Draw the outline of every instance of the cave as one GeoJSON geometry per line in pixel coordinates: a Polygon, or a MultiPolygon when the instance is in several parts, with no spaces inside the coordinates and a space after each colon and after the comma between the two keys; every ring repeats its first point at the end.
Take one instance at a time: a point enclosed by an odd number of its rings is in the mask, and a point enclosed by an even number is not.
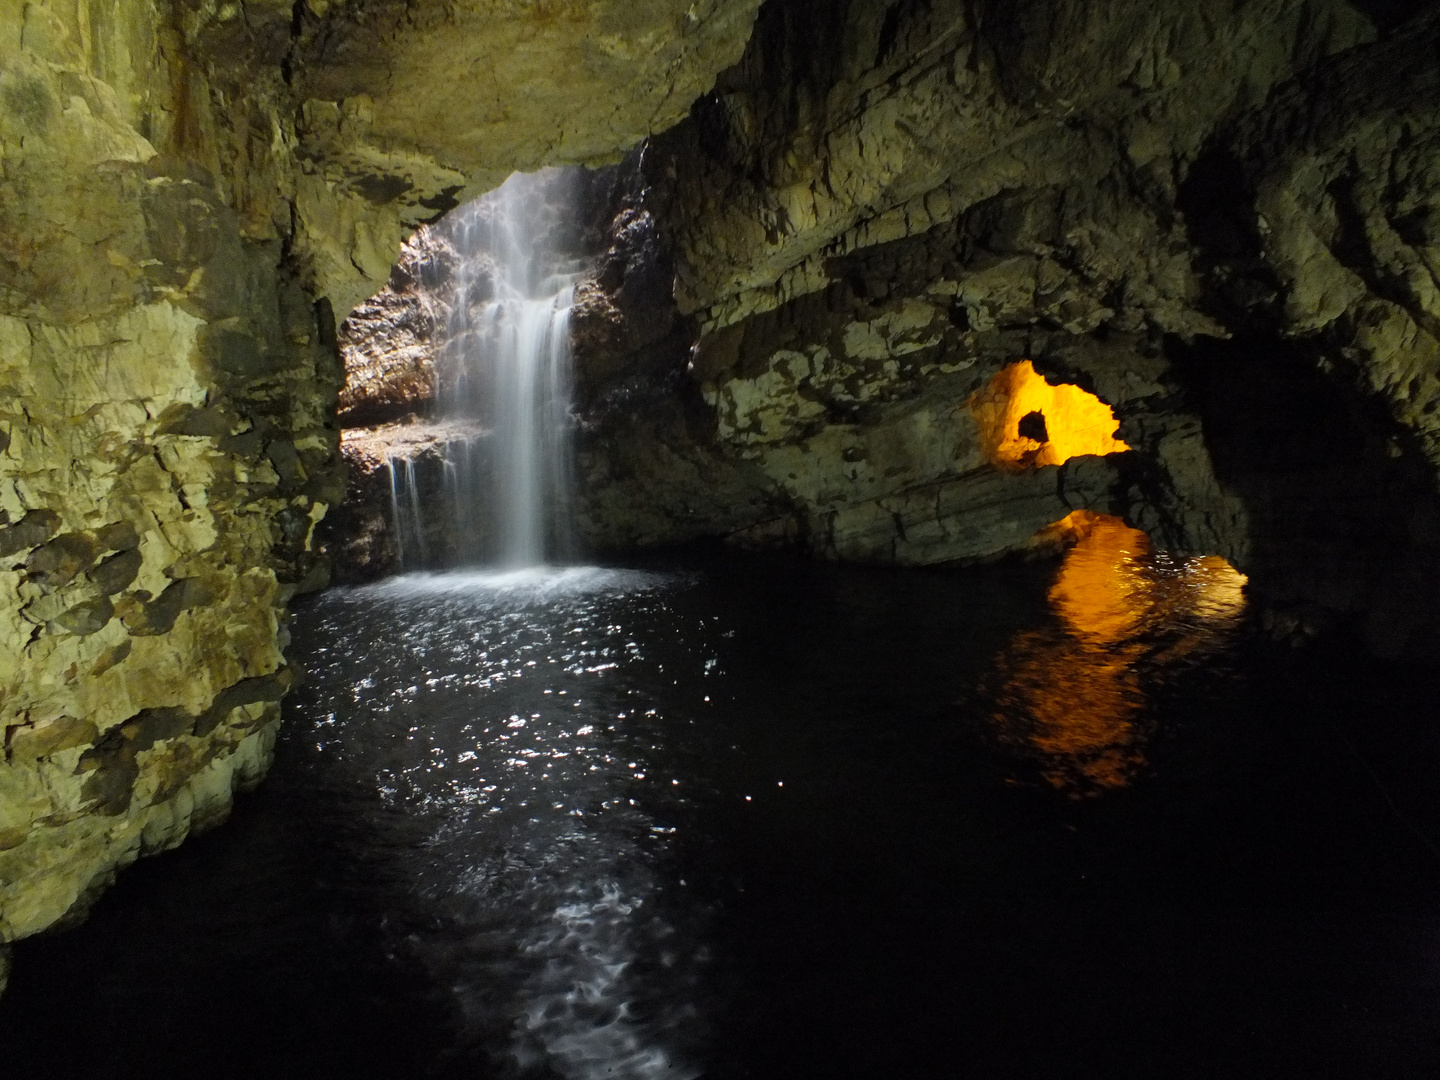
{"type": "Polygon", "coordinates": [[[1006,469],[1062,464],[1074,457],[1087,455],[1104,456],[1129,450],[1129,446],[1115,436],[1118,423],[1111,408],[1093,394],[1071,384],[1052,384],[1037,372],[1028,359],[1004,367],[970,401],[981,427],[980,435],[988,461],[1006,469]]]}
{"type": "Polygon", "coordinates": [[[0,831],[0,1043],[8,1069],[40,1075],[591,1078],[1421,1076],[1440,1075],[1440,791],[1440,4],[1391,0],[699,0],[249,4],[28,1],[0,20],[0,831]]]}

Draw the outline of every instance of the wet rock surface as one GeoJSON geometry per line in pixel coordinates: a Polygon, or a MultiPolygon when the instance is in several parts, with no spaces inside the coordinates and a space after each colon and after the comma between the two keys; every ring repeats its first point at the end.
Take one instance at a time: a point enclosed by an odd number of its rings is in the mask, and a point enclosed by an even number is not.
{"type": "Polygon", "coordinates": [[[342,440],[342,453],[349,467],[349,485],[345,501],[326,519],[320,530],[330,550],[335,583],[350,584],[374,580],[405,568],[441,567],[458,563],[466,539],[458,536],[445,510],[445,461],[473,447],[483,448],[492,433],[472,422],[426,420],[412,415],[403,422],[347,430],[342,440]],[[405,528],[396,533],[397,513],[403,515],[405,528]],[[397,498],[405,501],[397,508],[397,498]]]}
{"type": "Polygon", "coordinates": [[[252,229],[213,186],[155,150],[107,83],[65,74],[77,44],[60,26],[46,57],[27,50],[5,73],[10,95],[29,94],[35,109],[6,111],[4,148],[9,192],[18,193],[19,258],[7,264],[0,314],[0,378],[6,446],[0,461],[0,577],[12,597],[0,616],[3,752],[0,779],[0,939],[10,940],[77,917],[117,870],[143,852],[163,850],[225,817],[233,789],[257,782],[269,760],[283,686],[231,703],[229,689],[283,670],[280,620],[291,595],[324,583],[326,570],[312,541],[313,522],[344,493],[331,414],[340,372],[327,308],[315,304],[285,267],[278,239],[252,229]],[[174,720],[158,729],[142,719],[162,712],[174,720]]]}
{"type": "Polygon", "coordinates": [[[373,427],[431,410],[438,390],[435,363],[436,344],[448,314],[448,287],[458,257],[442,230],[423,226],[405,245],[385,287],[350,312],[339,328],[338,343],[345,361],[346,379],[339,396],[338,422],[345,428],[373,427]]]}

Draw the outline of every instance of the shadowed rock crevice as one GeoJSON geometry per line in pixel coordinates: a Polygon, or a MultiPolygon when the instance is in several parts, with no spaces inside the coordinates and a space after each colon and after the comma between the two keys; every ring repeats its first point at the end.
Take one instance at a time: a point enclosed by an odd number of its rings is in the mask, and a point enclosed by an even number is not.
{"type": "Polygon", "coordinates": [[[1311,637],[1344,620],[1356,621],[1372,650],[1421,660],[1436,655],[1435,612],[1440,599],[1435,576],[1426,570],[1440,555],[1440,503],[1412,445],[1405,453],[1406,436],[1379,400],[1355,398],[1303,348],[1272,341],[1238,339],[1177,348],[1221,483],[1243,504],[1247,525],[1240,567],[1265,582],[1266,616],[1283,636],[1311,637]]]}

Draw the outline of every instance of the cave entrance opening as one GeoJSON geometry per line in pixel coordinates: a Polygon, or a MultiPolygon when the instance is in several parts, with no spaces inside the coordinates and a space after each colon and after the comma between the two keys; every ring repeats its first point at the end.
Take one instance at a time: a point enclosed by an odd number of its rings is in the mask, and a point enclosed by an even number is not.
{"type": "Polygon", "coordinates": [[[582,263],[567,252],[557,232],[557,220],[573,216],[569,174],[560,169],[534,174],[514,173],[497,191],[458,210],[451,232],[459,257],[443,341],[436,362],[440,413],[448,419],[482,423],[487,436],[448,447],[443,475],[443,496],[463,561],[493,563],[511,570],[569,557],[571,351],[569,321],[582,263]]]}
{"type": "Polygon", "coordinates": [[[1073,384],[1052,384],[1036,370],[1029,359],[1007,365],[971,398],[970,406],[980,428],[981,445],[988,461],[1008,470],[1059,464],[1081,455],[1105,455],[1127,451],[1131,448],[1117,436],[1118,422],[1112,409],[1097,396],[1073,384]]]}

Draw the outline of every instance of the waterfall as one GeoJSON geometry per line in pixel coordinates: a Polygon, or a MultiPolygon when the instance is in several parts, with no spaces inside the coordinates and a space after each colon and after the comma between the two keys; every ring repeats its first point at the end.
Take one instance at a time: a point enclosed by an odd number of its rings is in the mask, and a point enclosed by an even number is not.
{"type": "Polygon", "coordinates": [[[497,191],[460,209],[450,232],[461,261],[448,325],[442,381],[443,409],[447,415],[481,420],[489,429],[488,456],[473,445],[453,447],[447,458],[446,480],[457,536],[469,538],[478,546],[465,554],[509,568],[537,565],[569,555],[570,421],[570,358],[569,317],[579,266],[559,253],[556,234],[568,224],[567,176],[558,169],[534,174],[513,174],[497,191]],[[483,510],[493,523],[488,531],[475,518],[483,510]]]}
{"type": "Polygon", "coordinates": [[[389,480],[392,527],[396,544],[397,560],[401,568],[424,567],[429,561],[419,489],[414,459],[409,457],[389,455],[385,462],[389,480]]]}
{"type": "Polygon", "coordinates": [[[455,562],[518,568],[565,561],[571,553],[569,511],[571,480],[569,317],[581,261],[564,256],[564,237],[574,224],[568,197],[572,173],[552,168],[535,174],[513,174],[499,189],[454,211],[441,228],[458,255],[447,322],[436,360],[440,422],[456,428],[443,445],[442,507],[421,506],[412,469],[391,469],[391,478],[409,491],[391,492],[395,529],[404,570],[426,567],[422,510],[433,520],[443,513],[455,562]]]}

